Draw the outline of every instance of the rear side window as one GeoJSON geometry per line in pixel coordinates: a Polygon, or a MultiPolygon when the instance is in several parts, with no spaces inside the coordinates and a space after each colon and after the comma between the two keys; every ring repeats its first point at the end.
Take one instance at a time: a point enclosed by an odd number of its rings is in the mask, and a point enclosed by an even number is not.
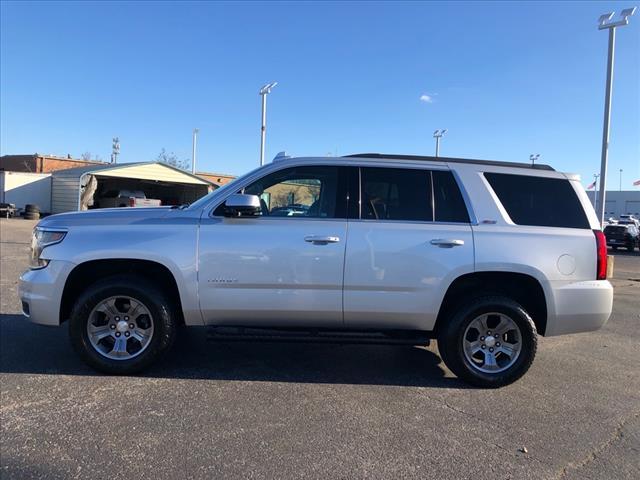
{"type": "Polygon", "coordinates": [[[488,181],[513,222],[519,225],[577,228],[590,228],[586,215],[574,190],[569,181],[564,179],[546,178],[520,175],[493,173],[487,173],[483,174],[488,181]]]}
{"type": "Polygon", "coordinates": [[[361,168],[362,197],[361,212],[362,219],[381,220],[432,221],[433,216],[431,189],[431,179],[430,172],[425,170],[411,169],[376,168],[361,168]]]}
{"type": "Polygon", "coordinates": [[[469,219],[468,212],[458,185],[450,171],[438,171],[436,170],[432,172],[435,209],[435,221],[442,222],[457,222],[468,223],[469,219]]]}

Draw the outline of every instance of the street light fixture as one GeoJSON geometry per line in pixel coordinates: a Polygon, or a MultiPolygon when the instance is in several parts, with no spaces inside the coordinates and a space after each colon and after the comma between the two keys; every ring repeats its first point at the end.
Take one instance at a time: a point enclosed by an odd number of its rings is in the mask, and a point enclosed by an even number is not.
{"type": "Polygon", "coordinates": [[[531,165],[534,166],[536,160],[537,162],[538,158],[539,160],[540,154],[530,154],[530,156],[529,158],[531,162],[531,165]]]}
{"type": "Polygon", "coordinates": [[[608,155],[610,116],[613,80],[614,55],[615,45],[615,33],[616,27],[628,25],[629,21],[629,17],[635,13],[636,7],[622,10],[619,20],[611,22],[615,12],[606,13],[600,16],[598,23],[599,30],[609,29],[608,53],[606,86],[604,116],[601,158],[600,183],[600,190],[598,198],[598,209],[596,210],[601,226],[604,225],[606,183],[608,155]]]}
{"type": "Polygon", "coordinates": [[[260,166],[264,164],[265,143],[266,137],[266,102],[267,96],[275,86],[276,86],[278,82],[272,82],[265,85],[260,89],[259,94],[262,98],[262,111],[261,134],[260,166]]]}
{"type": "Polygon", "coordinates": [[[447,129],[442,129],[444,130],[438,130],[434,131],[433,136],[436,140],[436,144],[435,157],[439,157],[439,150],[440,140],[444,135],[447,131],[447,129]]]}

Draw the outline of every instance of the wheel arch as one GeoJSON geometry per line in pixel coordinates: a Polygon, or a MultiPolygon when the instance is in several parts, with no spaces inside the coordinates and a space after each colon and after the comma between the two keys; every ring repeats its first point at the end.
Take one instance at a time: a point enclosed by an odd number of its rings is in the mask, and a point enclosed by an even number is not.
{"type": "Polygon", "coordinates": [[[89,260],[75,266],[66,279],[60,303],[60,324],[68,319],[75,300],[87,287],[99,280],[112,275],[129,274],[143,277],[164,291],[174,306],[174,310],[178,316],[179,323],[184,325],[183,304],[175,277],[168,267],[156,261],[125,258],[121,259],[109,259],[89,260]]]}
{"type": "Polygon", "coordinates": [[[435,334],[465,299],[489,295],[503,295],[511,298],[522,306],[532,318],[539,334],[544,335],[546,330],[548,314],[547,301],[542,284],[530,274],[498,271],[483,271],[470,273],[459,276],[451,283],[444,296],[436,321],[434,329],[435,334]]]}

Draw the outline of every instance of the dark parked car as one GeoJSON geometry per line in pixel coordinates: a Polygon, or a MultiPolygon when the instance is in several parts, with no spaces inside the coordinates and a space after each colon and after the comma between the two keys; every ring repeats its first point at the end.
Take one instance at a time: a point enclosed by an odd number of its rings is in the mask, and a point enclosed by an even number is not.
{"type": "Polygon", "coordinates": [[[10,218],[14,216],[17,210],[15,204],[7,203],[0,203],[0,216],[7,218],[10,218]]]}
{"type": "Polygon", "coordinates": [[[623,247],[632,252],[636,246],[640,247],[640,233],[638,229],[635,225],[631,224],[626,225],[622,224],[617,225],[607,225],[604,230],[605,237],[606,235],[607,246],[611,246],[615,250],[619,247],[623,247]]]}

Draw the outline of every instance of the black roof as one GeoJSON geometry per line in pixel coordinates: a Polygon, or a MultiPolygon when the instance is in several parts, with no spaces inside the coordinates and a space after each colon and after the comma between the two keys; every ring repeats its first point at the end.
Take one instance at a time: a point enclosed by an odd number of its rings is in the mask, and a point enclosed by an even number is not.
{"type": "Polygon", "coordinates": [[[383,154],[377,153],[360,153],[358,154],[346,155],[345,158],[367,158],[389,160],[405,160],[426,161],[452,163],[460,163],[486,165],[532,169],[554,171],[556,170],[547,164],[538,164],[532,165],[527,163],[515,162],[508,162],[485,160],[441,157],[410,155],[383,154]]]}

